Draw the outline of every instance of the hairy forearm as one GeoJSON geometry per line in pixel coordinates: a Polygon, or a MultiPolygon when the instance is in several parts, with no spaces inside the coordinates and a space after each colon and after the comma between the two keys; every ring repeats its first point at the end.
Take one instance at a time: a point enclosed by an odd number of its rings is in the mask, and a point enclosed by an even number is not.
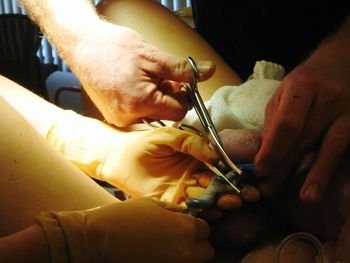
{"type": "Polygon", "coordinates": [[[34,225],[24,230],[11,235],[0,238],[0,257],[2,263],[17,263],[34,262],[39,263],[50,262],[49,248],[46,239],[45,235],[39,225],[34,225]]]}
{"type": "Polygon", "coordinates": [[[70,60],[70,55],[66,52],[74,50],[81,34],[95,25],[99,18],[91,1],[87,0],[21,0],[21,3],[26,7],[28,14],[34,22],[38,24],[51,43],[53,43],[60,53],[66,60],[70,60]]]}

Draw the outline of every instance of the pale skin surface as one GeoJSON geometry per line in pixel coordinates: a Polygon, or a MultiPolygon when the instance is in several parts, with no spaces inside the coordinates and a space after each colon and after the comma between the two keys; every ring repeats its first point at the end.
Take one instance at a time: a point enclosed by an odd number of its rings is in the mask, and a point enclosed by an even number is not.
{"type": "MultiPolygon", "coordinates": [[[[146,34],[141,35],[132,29],[119,24],[112,24],[100,19],[88,0],[65,0],[61,1],[49,0],[44,1],[38,0],[22,0],[29,14],[56,47],[69,66],[79,79],[89,96],[102,113],[106,121],[117,126],[126,126],[135,122],[140,122],[142,117],[157,119],[179,120],[183,118],[189,107],[185,92],[181,88],[181,82],[190,82],[192,78],[192,71],[186,59],[189,54],[175,56],[160,50],[157,46],[151,44],[145,40],[146,34]]],[[[211,61],[198,62],[201,80],[208,79],[214,72],[215,66],[211,61]]],[[[153,5],[153,1],[130,1],[131,6],[142,2],[142,6],[153,5]]],[[[174,41],[174,46],[182,42],[174,41]]],[[[200,58],[206,56],[194,56],[200,58]]],[[[198,43],[202,44],[201,39],[198,43]]]]}
{"type": "MultiPolygon", "coordinates": [[[[41,229],[34,224],[35,218],[40,211],[53,209],[62,210],[67,210],[87,208],[117,201],[112,196],[99,187],[89,178],[63,158],[47,144],[41,136],[15,111],[1,97],[0,102],[3,119],[0,131],[1,135],[1,147],[0,156],[2,171],[1,181],[0,208],[1,220],[0,237],[0,252],[3,262],[48,262],[48,255],[46,239],[41,229]],[[10,236],[11,232],[16,234],[10,236]]],[[[1,77],[1,86],[11,83],[1,77]]]]}
{"type": "Polygon", "coordinates": [[[9,100],[13,96],[20,96],[18,90],[19,86],[5,78],[0,77],[1,94],[6,89],[11,94],[1,96],[3,122],[1,130],[1,158],[2,174],[12,176],[1,176],[1,185],[5,187],[1,191],[1,227],[0,232],[1,236],[20,230],[31,225],[34,221],[35,216],[41,211],[50,209],[69,210],[79,208],[83,209],[114,201],[115,199],[79,170],[64,159],[42,138],[45,132],[47,124],[51,122],[50,118],[41,126],[38,121],[34,123],[36,130],[17,112],[24,112],[24,108],[30,109],[30,113],[43,118],[51,112],[55,112],[55,108],[43,107],[40,111],[38,106],[41,100],[33,95],[33,100],[28,103],[16,103],[23,105],[15,112],[3,99],[9,100]],[[37,133],[40,129],[42,134],[37,133]]]}

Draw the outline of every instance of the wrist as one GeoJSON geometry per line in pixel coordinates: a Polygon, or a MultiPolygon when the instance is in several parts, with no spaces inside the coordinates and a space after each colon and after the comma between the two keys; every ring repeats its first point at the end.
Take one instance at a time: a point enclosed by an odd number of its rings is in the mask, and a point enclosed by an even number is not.
{"type": "Polygon", "coordinates": [[[121,141],[125,141],[124,132],[117,130],[98,120],[82,116],[72,111],[67,110],[62,112],[55,121],[46,136],[46,140],[64,156],[81,170],[91,177],[105,181],[102,170],[112,151],[112,147],[116,148],[116,142],[121,141]]]}
{"type": "Polygon", "coordinates": [[[78,42],[81,33],[90,29],[97,22],[101,20],[96,12],[94,7],[91,1],[81,0],[77,0],[73,1],[69,0],[59,0],[61,1],[51,0],[44,1],[40,0],[22,0],[22,4],[26,7],[28,14],[34,22],[36,22],[52,44],[57,48],[59,52],[65,55],[65,52],[72,48],[78,42]]]}

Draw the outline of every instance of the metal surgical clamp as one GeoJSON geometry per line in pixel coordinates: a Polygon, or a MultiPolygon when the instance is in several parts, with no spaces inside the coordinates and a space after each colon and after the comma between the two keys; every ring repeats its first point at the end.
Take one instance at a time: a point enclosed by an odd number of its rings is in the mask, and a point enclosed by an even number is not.
{"type": "MultiPolygon", "coordinates": [[[[201,196],[197,198],[189,198],[186,200],[186,204],[189,210],[189,214],[195,216],[203,209],[215,205],[218,193],[223,193],[234,192],[237,194],[241,194],[240,183],[242,180],[256,174],[255,168],[253,164],[235,165],[231,160],[223,149],[223,145],[207,110],[197,88],[197,84],[199,80],[199,73],[196,65],[194,61],[191,57],[188,57],[188,61],[192,68],[194,77],[192,82],[184,84],[183,85],[202,125],[204,129],[205,135],[194,127],[181,123],[177,127],[184,130],[189,129],[195,132],[201,136],[205,136],[216,150],[219,153],[220,159],[218,163],[214,165],[208,163],[204,163],[216,176],[213,177],[208,186],[201,196]]],[[[161,121],[144,118],[143,121],[150,126],[155,128],[163,126],[167,126],[161,121]]]]}
{"type": "MultiPolygon", "coordinates": [[[[219,137],[214,125],[206,108],[197,88],[197,84],[199,80],[199,73],[196,65],[194,61],[191,57],[188,57],[188,61],[193,69],[194,79],[192,83],[184,85],[194,108],[203,127],[210,142],[218,152],[221,158],[220,159],[221,163],[219,165],[234,172],[235,173],[231,175],[237,177],[242,174],[242,170],[237,167],[230,159],[227,155],[223,148],[223,145],[219,137]]],[[[224,179],[232,188],[236,193],[240,194],[240,189],[229,180],[225,175],[220,172],[220,168],[218,171],[212,171],[216,174],[224,179]]],[[[212,170],[213,167],[208,167],[212,170]]]]}
{"type": "MultiPolygon", "coordinates": [[[[246,177],[246,172],[243,177],[243,169],[251,174],[252,173],[256,174],[255,167],[251,164],[240,166],[234,164],[223,149],[223,145],[202,99],[199,93],[197,86],[199,79],[199,73],[196,65],[194,61],[191,57],[188,57],[188,61],[192,68],[194,77],[192,83],[184,84],[185,89],[202,125],[205,131],[207,138],[220,155],[220,160],[217,166],[206,163],[206,166],[217,175],[217,176],[212,179],[208,187],[204,192],[202,196],[198,198],[190,198],[186,201],[190,214],[195,215],[199,212],[201,208],[205,208],[214,204],[216,200],[216,194],[220,192],[232,192],[232,190],[238,194],[240,194],[239,181],[245,177],[246,177]]],[[[192,128],[184,124],[180,124],[178,128],[192,128]]]]}

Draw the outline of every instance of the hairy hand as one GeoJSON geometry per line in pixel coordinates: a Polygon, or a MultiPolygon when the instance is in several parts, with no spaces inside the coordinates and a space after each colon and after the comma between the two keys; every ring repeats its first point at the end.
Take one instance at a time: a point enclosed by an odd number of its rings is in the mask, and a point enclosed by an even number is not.
{"type": "Polygon", "coordinates": [[[270,194],[276,187],[288,174],[290,175],[306,153],[316,148],[317,153],[300,192],[301,199],[305,202],[314,202],[320,199],[321,195],[329,182],[349,143],[350,137],[349,131],[350,127],[350,81],[346,67],[338,65],[329,65],[329,63],[319,63],[317,59],[299,66],[285,78],[267,105],[262,142],[262,146],[256,157],[256,164],[259,174],[266,177],[266,182],[262,188],[265,194],[270,194]]]}
{"type": "MultiPolygon", "coordinates": [[[[193,78],[193,72],[186,58],[178,58],[161,50],[144,40],[142,36],[132,29],[115,25],[102,21],[91,28],[81,33],[76,47],[68,60],[70,66],[81,82],[84,88],[103,115],[107,122],[119,126],[125,126],[140,121],[140,118],[145,117],[156,119],[162,119],[179,120],[183,118],[189,108],[185,91],[181,90],[181,82],[191,82],[193,78]]],[[[198,62],[201,80],[209,78],[214,72],[214,65],[210,62],[198,62]]]]}

